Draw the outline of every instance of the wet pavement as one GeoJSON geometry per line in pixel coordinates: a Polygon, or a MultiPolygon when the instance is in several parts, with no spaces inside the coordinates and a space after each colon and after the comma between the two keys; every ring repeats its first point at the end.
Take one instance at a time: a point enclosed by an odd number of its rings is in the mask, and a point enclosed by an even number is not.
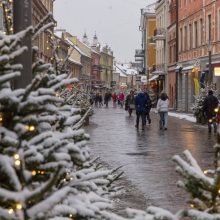
{"type": "Polygon", "coordinates": [[[148,205],[154,205],[174,211],[184,207],[187,197],[185,192],[176,186],[176,181],[181,178],[175,171],[175,165],[171,159],[173,155],[177,154],[181,155],[185,149],[189,149],[203,169],[210,168],[212,165],[214,155],[213,152],[213,145],[215,142],[215,134],[209,135],[206,128],[184,120],[178,119],[174,117],[169,117],[168,122],[168,131],[163,131],[159,130],[159,116],[151,111],[152,124],[146,126],[144,131],[135,129],[135,114],[131,117],[122,109],[109,107],[108,109],[103,107],[99,109],[95,109],[94,114],[90,119],[90,125],[85,129],[91,136],[90,146],[92,154],[98,156],[111,167],[124,166],[120,169],[124,171],[124,183],[130,190],[130,198],[124,198],[128,201],[128,206],[132,206],[136,208],[142,208],[148,205]]]}

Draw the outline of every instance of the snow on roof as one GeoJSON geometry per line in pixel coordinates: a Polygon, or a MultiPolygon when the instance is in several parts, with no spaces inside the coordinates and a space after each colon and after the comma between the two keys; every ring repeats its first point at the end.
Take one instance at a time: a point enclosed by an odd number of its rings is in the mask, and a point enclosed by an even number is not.
{"type": "Polygon", "coordinates": [[[79,62],[71,58],[68,58],[68,61],[75,64],[82,66],[81,62],[79,62]]]}
{"type": "Polygon", "coordinates": [[[59,38],[62,38],[62,33],[64,32],[60,31],[55,31],[54,34],[56,36],[59,38]]]}
{"type": "Polygon", "coordinates": [[[143,7],[143,12],[146,13],[155,13],[155,9],[156,3],[157,2],[153,3],[149,5],[147,5],[144,9],[143,7]]]}
{"type": "Polygon", "coordinates": [[[80,54],[89,58],[92,58],[90,57],[81,50],[78,46],[74,45],[72,41],[67,38],[65,39],[68,43],[68,44],[78,51],[80,54]]]}
{"type": "Polygon", "coordinates": [[[126,74],[127,75],[134,75],[138,74],[137,70],[133,68],[131,68],[131,64],[130,63],[120,64],[118,64],[117,62],[116,67],[126,74]]]}
{"type": "Polygon", "coordinates": [[[122,77],[127,77],[127,74],[124,72],[122,71],[124,70],[120,69],[117,65],[114,65],[115,72],[117,73],[122,77]]]}

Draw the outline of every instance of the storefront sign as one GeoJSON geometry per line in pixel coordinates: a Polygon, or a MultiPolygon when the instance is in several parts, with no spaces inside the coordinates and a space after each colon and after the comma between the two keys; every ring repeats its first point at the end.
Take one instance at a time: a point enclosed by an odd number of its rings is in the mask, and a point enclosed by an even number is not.
{"type": "Polygon", "coordinates": [[[214,75],[216,76],[220,76],[220,67],[215,67],[214,70],[214,75]]]}
{"type": "Polygon", "coordinates": [[[147,76],[141,76],[141,82],[143,83],[147,83],[147,76]]]}

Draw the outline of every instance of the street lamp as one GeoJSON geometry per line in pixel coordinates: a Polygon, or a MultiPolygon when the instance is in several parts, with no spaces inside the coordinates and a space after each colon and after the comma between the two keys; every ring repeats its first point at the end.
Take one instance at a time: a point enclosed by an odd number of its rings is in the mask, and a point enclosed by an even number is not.
{"type": "Polygon", "coordinates": [[[211,42],[209,39],[208,48],[208,53],[209,67],[208,83],[209,86],[211,86],[213,81],[213,77],[212,66],[211,67],[212,61],[212,56],[211,58],[212,54],[212,47],[211,42]]]}

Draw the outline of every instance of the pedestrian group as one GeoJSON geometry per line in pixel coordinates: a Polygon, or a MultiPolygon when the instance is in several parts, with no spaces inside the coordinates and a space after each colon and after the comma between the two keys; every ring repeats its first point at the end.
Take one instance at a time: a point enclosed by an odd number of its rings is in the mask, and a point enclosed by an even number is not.
{"type": "MultiPolygon", "coordinates": [[[[147,89],[142,89],[139,93],[135,90],[131,90],[129,94],[126,97],[123,91],[119,92],[118,95],[115,91],[113,94],[108,89],[104,95],[104,104],[103,101],[102,95],[100,92],[92,93],[90,99],[90,103],[96,107],[101,107],[105,105],[107,109],[112,98],[113,106],[115,109],[119,105],[122,109],[125,105],[125,109],[128,113],[130,117],[134,111],[136,114],[136,122],[135,126],[138,130],[140,124],[143,131],[147,123],[151,124],[150,112],[152,107],[152,102],[147,89]]],[[[211,132],[213,127],[216,134],[217,130],[217,125],[220,121],[219,101],[214,95],[212,90],[208,90],[208,93],[204,100],[202,108],[203,114],[207,120],[208,128],[208,132],[211,132]]],[[[159,115],[159,130],[168,130],[168,119],[169,99],[166,93],[162,92],[158,98],[156,106],[156,111],[159,115]]]]}

